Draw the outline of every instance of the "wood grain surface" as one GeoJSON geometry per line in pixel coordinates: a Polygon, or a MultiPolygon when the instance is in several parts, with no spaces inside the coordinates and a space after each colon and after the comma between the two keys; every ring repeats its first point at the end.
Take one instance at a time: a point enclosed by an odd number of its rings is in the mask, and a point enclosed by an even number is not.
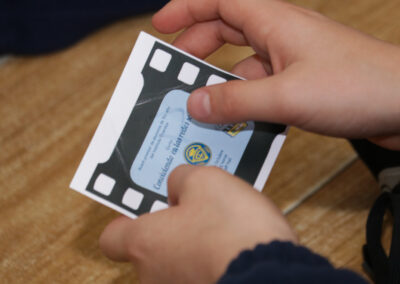
{"type": "MultiPolygon", "coordinates": [[[[98,237],[105,225],[119,214],[69,189],[69,183],[104,111],[140,30],[144,30],[170,42],[175,35],[168,36],[157,34],[151,26],[149,14],[115,23],[102,29],[63,51],[38,57],[13,57],[1,61],[0,72],[0,283],[138,283],[133,267],[129,264],[114,263],[106,259],[98,249],[98,237]]],[[[368,210],[379,193],[376,183],[345,140],[330,138],[291,129],[286,142],[271,175],[264,192],[274,200],[287,215],[290,222],[299,234],[301,242],[317,252],[329,257],[335,265],[352,269],[361,273],[361,247],[364,242],[364,227],[368,210]]],[[[292,2],[318,11],[336,20],[392,43],[400,44],[400,0],[341,0],[335,1],[313,0],[297,0],[292,2]]],[[[251,49],[226,46],[207,59],[207,61],[229,71],[236,62],[252,54],[251,49]]]]}

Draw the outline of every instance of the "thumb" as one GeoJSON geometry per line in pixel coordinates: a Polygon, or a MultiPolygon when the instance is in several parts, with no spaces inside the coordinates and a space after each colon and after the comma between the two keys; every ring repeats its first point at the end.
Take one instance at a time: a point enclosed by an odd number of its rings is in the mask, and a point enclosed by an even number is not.
{"type": "Polygon", "coordinates": [[[186,188],[185,184],[187,184],[187,179],[192,176],[194,172],[200,169],[200,167],[189,165],[180,165],[174,169],[171,173],[168,178],[168,202],[170,206],[178,205],[181,198],[184,193],[186,188]]]}
{"type": "Polygon", "coordinates": [[[239,80],[231,81],[221,84],[205,87],[194,91],[189,98],[187,106],[190,114],[196,120],[209,123],[225,123],[245,121],[249,120],[262,121],[267,121],[277,123],[291,124],[295,118],[297,105],[294,103],[295,96],[291,96],[286,84],[283,83],[285,77],[282,73],[270,77],[256,80],[243,81],[239,80]]]}
{"type": "Polygon", "coordinates": [[[131,259],[128,248],[131,240],[130,237],[131,236],[130,231],[135,228],[137,221],[124,216],[120,216],[120,217],[111,222],[104,230],[100,237],[99,242],[100,248],[107,257],[115,261],[128,261],[131,259]]]}

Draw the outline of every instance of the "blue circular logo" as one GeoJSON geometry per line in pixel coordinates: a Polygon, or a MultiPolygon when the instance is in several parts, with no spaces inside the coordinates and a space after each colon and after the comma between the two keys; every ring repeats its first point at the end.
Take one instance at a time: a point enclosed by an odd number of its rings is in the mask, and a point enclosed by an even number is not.
{"type": "Polygon", "coordinates": [[[210,148],[206,145],[202,143],[197,142],[195,143],[189,144],[186,148],[184,152],[185,158],[188,163],[192,165],[206,165],[210,160],[212,155],[211,152],[210,148]]]}

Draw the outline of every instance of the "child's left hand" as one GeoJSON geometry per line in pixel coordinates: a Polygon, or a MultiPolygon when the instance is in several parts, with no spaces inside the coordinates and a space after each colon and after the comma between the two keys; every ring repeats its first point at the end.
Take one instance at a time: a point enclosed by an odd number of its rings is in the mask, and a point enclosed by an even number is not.
{"type": "Polygon", "coordinates": [[[137,269],[141,283],[215,283],[219,277],[223,274],[229,263],[241,250],[252,248],[259,243],[268,243],[274,240],[282,240],[296,242],[296,236],[279,210],[272,202],[256,191],[243,181],[217,168],[209,167],[181,166],[173,171],[168,181],[169,199],[171,208],[151,214],[146,214],[135,220],[124,217],[118,218],[107,227],[100,238],[100,245],[103,251],[109,258],[119,261],[130,261],[134,263],[137,269]]]}

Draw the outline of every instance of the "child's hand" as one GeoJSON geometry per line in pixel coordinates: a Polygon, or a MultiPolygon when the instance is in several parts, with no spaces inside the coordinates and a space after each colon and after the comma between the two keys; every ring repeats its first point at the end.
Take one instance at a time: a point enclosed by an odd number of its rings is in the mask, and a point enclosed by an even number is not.
{"type": "Polygon", "coordinates": [[[206,122],[230,122],[250,120],[277,122],[297,126],[307,130],[329,135],[356,138],[372,138],[384,146],[400,149],[400,49],[387,43],[382,42],[332,21],[318,14],[281,1],[272,0],[173,0],[154,16],[153,24],[160,32],[169,33],[187,29],[174,41],[177,46],[199,57],[206,57],[226,42],[238,45],[250,45],[258,55],[241,62],[235,69],[236,73],[251,80],[247,81],[236,81],[201,89],[192,94],[188,103],[189,111],[194,118],[206,122]]]}
{"type": "Polygon", "coordinates": [[[100,238],[100,245],[105,254],[113,260],[122,261],[131,261],[136,265],[141,283],[192,283],[214,283],[222,275],[228,264],[242,249],[251,248],[260,243],[267,243],[273,240],[284,240],[296,242],[296,237],[279,210],[266,198],[241,180],[217,168],[206,167],[180,166],[172,173],[168,181],[169,197],[171,208],[158,212],[142,216],[135,220],[124,217],[118,218],[107,227],[100,238]]]}

